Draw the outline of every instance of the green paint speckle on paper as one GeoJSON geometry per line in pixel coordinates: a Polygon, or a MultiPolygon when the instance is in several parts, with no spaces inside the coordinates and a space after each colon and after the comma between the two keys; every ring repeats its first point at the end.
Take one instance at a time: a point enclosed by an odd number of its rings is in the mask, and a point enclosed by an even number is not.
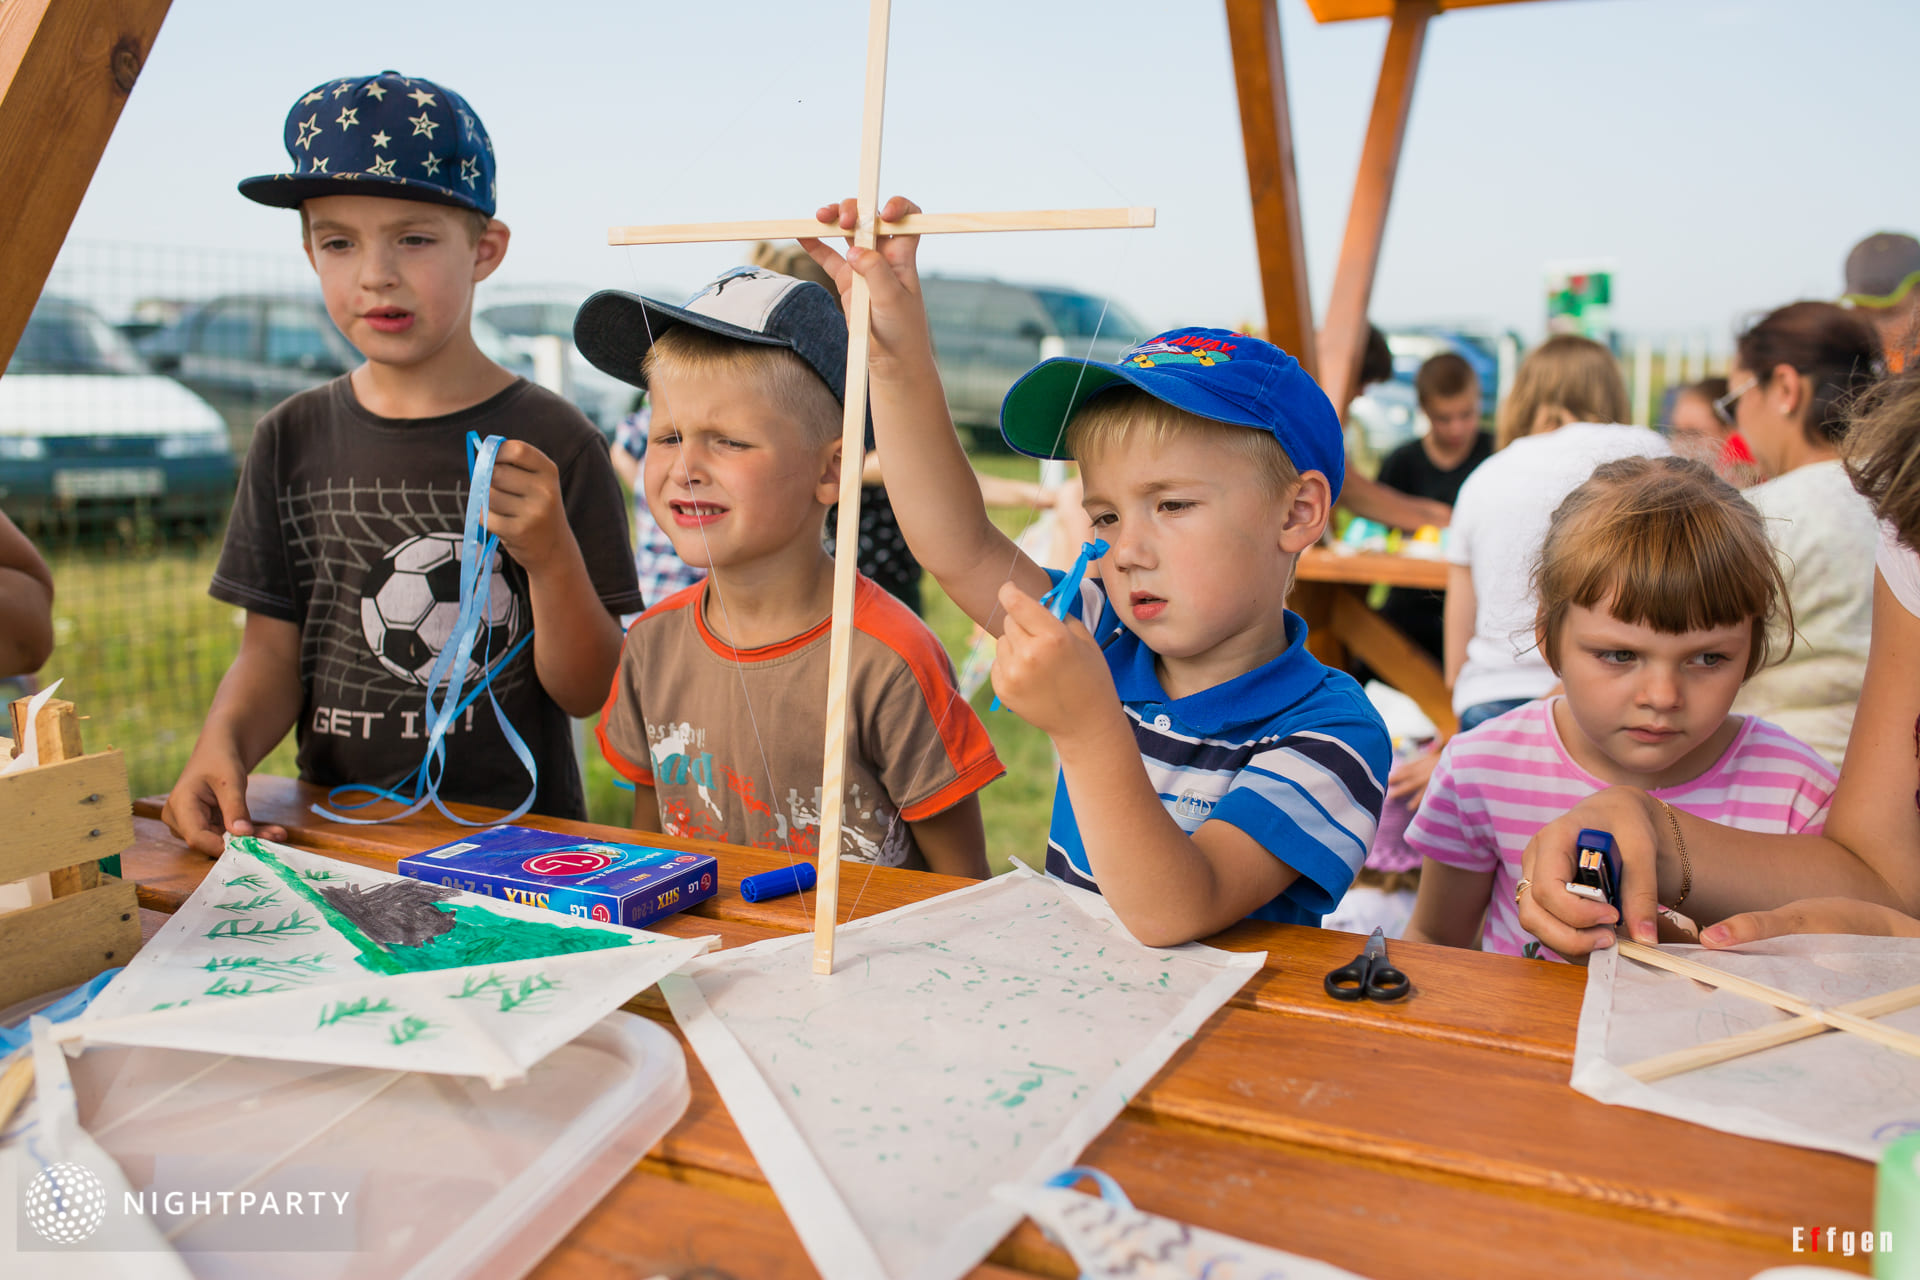
{"type": "Polygon", "coordinates": [[[469,999],[483,996],[497,1000],[499,1012],[510,1012],[547,1003],[546,997],[562,985],[542,973],[514,980],[490,973],[484,979],[471,976],[462,979],[462,990],[449,995],[454,999],[469,999]]]}
{"type": "Polygon", "coordinates": [[[320,927],[296,910],[271,925],[264,920],[246,921],[235,919],[221,921],[204,936],[210,939],[271,943],[285,938],[318,932],[320,927]]]}
{"type": "Polygon", "coordinates": [[[336,1002],[322,1012],[317,1026],[321,1028],[329,1027],[345,1020],[368,1015],[395,1012],[391,1002],[384,998],[363,997],[350,1002],[336,1002]]]}
{"type": "Polygon", "coordinates": [[[389,1026],[389,1033],[392,1043],[396,1045],[403,1045],[419,1039],[426,1038],[434,1029],[434,1025],[423,1019],[409,1015],[389,1026]]]}
{"type": "Polygon", "coordinates": [[[324,870],[307,870],[299,873],[302,879],[314,882],[336,881],[342,878],[336,871],[324,870]]]}
{"type": "Polygon", "coordinates": [[[256,955],[217,957],[211,958],[201,967],[209,973],[244,971],[248,973],[258,973],[273,977],[299,980],[332,971],[325,953],[315,953],[311,955],[298,955],[282,959],[256,955]]]}
{"type": "Polygon", "coordinates": [[[202,993],[207,996],[244,996],[285,991],[293,989],[289,984],[281,983],[256,987],[252,976],[239,983],[231,983],[225,975],[217,977],[214,982],[202,993]]]}
{"type": "Polygon", "coordinates": [[[249,899],[214,904],[216,908],[238,913],[255,911],[276,904],[278,900],[278,891],[269,891],[254,896],[249,899]]]}
{"type": "Polygon", "coordinates": [[[792,1092],[795,1097],[801,1096],[801,1092],[797,1084],[789,1084],[792,1092]]]}
{"type": "Polygon", "coordinates": [[[1163,971],[1158,980],[1158,984],[1163,988],[1167,988],[1169,981],[1169,974],[1163,971]]]}

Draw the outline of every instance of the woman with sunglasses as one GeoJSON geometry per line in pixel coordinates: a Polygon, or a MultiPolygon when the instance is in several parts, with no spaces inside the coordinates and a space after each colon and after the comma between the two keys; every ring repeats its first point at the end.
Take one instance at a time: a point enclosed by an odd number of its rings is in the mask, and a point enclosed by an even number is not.
{"type": "Polygon", "coordinates": [[[1874,382],[1880,369],[1880,345],[1872,325],[1855,313],[1825,302],[1798,302],[1771,312],[1738,337],[1725,395],[1714,401],[1715,410],[1744,437],[1765,480],[1746,492],[1764,518],[1788,586],[1795,633],[1790,651],[1784,636],[1776,638],[1772,650],[1788,656],[1751,678],[1733,709],[1772,721],[1809,744],[1836,766],[1842,763],[1865,671],[1872,619],[1873,563],[1878,530],[1869,504],[1853,489],[1839,456],[1850,403],[1874,382]]]}

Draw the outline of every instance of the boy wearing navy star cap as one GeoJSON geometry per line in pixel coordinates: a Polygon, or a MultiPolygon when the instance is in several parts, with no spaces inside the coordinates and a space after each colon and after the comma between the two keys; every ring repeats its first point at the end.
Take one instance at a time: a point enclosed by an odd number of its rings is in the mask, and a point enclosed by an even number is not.
{"type": "MultiPolygon", "coordinates": [[[[619,616],[642,608],[627,544],[625,508],[602,435],[568,402],[504,370],[482,354],[470,331],[474,287],[500,266],[511,235],[496,213],[494,147],[473,108],[445,86],[391,72],[322,83],[296,101],[284,124],[292,170],[243,180],[240,192],[263,205],[299,210],[304,246],[333,322],[366,359],[356,370],[276,406],[256,428],[210,594],[248,611],[241,649],[215,697],[196,747],[165,808],[168,825],[197,848],[217,855],[223,832],[284,838],[284,831],[251,823],[245,800],[247,774],[293,727],[303,781],[399,789],[420,766],[426,743],[423,686],[457,613],[457,561],[467,498],[467,433],[505,436],[492,476],[488,525],[502,545],[468,675],[532,636],[494,675],[490,691],[531,751],[537,776],[534,812],[577,819],[587,816],[568,715],[591,716],[611,682],[620,652],[619,616]]],[[[484,703],[453,722],[439,792],[445,800],[512,809],[529,793],[529,774],[484,703]]]]}
{"type": "MultiPolygon", "coordinates": [[[[1326,397],[1292,357],[1262,340],[1220,329],[1172,329],[1110,363],[1062,358],[1043,361],[1010,389],[1002,409],[1003,435],[1030,456],[1078,458],[1093,533],[1110,545],[1059,621],[1039,599],[1064,576],[1036,565],[988,520],[946,409],[916,274],[916,237],[896,236],[842,258],[817,240],[803,242],[845,291],[858,270],[872,298],[871,401],[875,435],[903,530],[914,554],[962,609],[1000,638],[992,679],[1003,703],[1050,735],[1061,761],[1046,866],[1062,880],[1103,893],[1137,940],[1170,946],[1212,934],[1245,917],[1314,924],[1339,901],[1366,855],[1381,807],[1391,748],[1385,727],[1356,683],[1307,653],[1304,621],[1284,607],[1296,556],[1319,540],[1344,476],[1341,424],[1326,397]]],[[[819,220],[852,231],[855,210],[852,201],[819,210],[819,220]]],[[[898,197],[880,212],[889,221],[919,210],[898,197]]]]}

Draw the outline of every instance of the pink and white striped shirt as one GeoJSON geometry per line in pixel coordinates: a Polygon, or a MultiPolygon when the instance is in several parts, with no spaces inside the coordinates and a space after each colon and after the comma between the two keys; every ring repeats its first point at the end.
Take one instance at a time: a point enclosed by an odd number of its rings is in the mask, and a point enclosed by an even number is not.
{"type": "MultiPolygon", "coordinates": [[[[1524,956],[1534,937],[1520,926],[1514,897],[1526,844],[1540,827],[1566,813],[1576,802],[1610,785],[1577,765],[1561,739],[1546,699],[1530,702],[1453,738],[1443,750],[1424,799],[1405,835],[1406,844],[1424,857],[1466,870],[1495,873],[1481,947],[1490,952],[1524,956]]],[[[1720,759],[1700,777],[1649,793],[1698,817],[1743,830],[1773,833],[1820,833],[1838,774],[1818,753],[1773,724],[1749,715],[1720,759]]],[[[1540,956],[1558,959],[1549,949],[1538,947],[1540,956]]]]}

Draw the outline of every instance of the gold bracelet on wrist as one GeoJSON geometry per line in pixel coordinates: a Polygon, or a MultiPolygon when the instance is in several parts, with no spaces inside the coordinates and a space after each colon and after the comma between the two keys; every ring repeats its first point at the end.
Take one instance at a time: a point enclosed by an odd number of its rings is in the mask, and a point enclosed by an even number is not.
{"type": "Polygon", "coordinates": [[[1667,909],[1677,911],[1690,894],[1693,878],[1691,863],[1675,810],[1667,801],[1653,796],[1664,810],[1673,833],[1681,865],[1681,883],[1678,895],[1675,900],[1667,909]]]}

